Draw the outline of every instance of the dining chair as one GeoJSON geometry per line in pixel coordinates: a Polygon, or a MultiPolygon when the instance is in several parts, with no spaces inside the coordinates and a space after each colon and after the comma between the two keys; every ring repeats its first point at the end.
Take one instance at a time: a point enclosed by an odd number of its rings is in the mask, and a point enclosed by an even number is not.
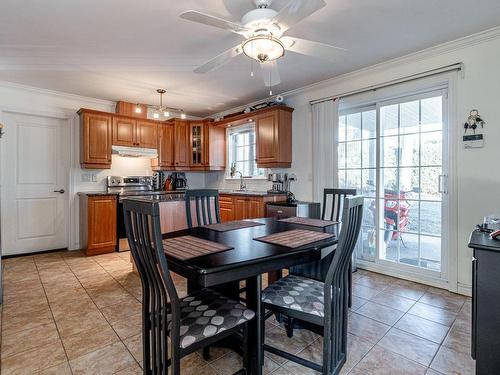
{"type": "MultiPolygon", "coordinates": [[[[342,222],[343,218],[342,214],[343,210],[343,206],[346,197],[354,196],[358,193],[356,189],[325,188],[323,194],[323,200],[321,218],[323,220],[342,222]]],[[[294,266],[289,269],[290,274],[311,278],[320,281],[325,281],[329,266],[334,255],[335,245],[323,250],[324,254],[320,260],[294,266]]],[[[293,336],[294,323],[292,317],[285,321],[285,325],[289,338],[293,336]]],[[[348,306],[352,307],[352,272],[349,272],[348,280],[349,290],[348,306]]],[[[349,268],[352,268],[351,262],[349,268]]]]}
{"type": "Polygon", "coordinates": [[[196,220],[198,226],[213,224],[221,222],[220,216],[219,199],[219,194],[217,189],[197,189],[195,190],[186,190],[185,193],[186,215],[187,219],[187,224],[189,228],[193,227],[192,201],[195,200],[196,220]]]}
{"type": "MultiPolygon", "coordinates": [[[[262,293],[262,313],[266,310],[292,317],[303,324],[303,328],[323,335],[323,362],[319,364],[267,344],[263,344],[263,349],[274,354],[320,372],[325,375],[338,374],[346,360],[347,350],[348,298],[348,283],[349,263],[357,241],[361,227],[363,211],[363,196],[345,197],[343,205],[343,222],[338,243],[331,262],[324,282],[296,275],[289,275],[268,286],[262,293]]],[[[265,322],[260,328],[265,338],[265,322]]]]}
{"type": "Polygon", "coordinates": [[[246,374],[249,364],[247,334],[249,321],[254,318],[255,312],[215,291],[208,289],[200,290],[185,297],[179,298],[168,268],[168,264],[163,247],[158,203],[129,199],[123,201],[126,231],[132,255],[141,279],[142,291],[143,368],[146,375],[167,375],[169,366],[171,369],[170,374],[179,375],[181,358],[233,334],[241,334],[243,342],[243,368],[236,374],[246,374]]]}

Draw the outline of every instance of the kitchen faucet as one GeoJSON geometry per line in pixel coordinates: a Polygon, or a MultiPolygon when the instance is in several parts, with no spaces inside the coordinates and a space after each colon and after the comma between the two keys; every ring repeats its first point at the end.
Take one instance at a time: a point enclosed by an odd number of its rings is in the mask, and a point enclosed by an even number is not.
{"type": "Polygon", "coordinates": [[[240,177],[240,185],[239,190],[241,191],[246,190],[246,185],[243,180],[243,175],[240,171],[236,170],[236,163],[232,163],[230,173],[231,177],[234,177],[236,173],[239,173],[240,177]]]}

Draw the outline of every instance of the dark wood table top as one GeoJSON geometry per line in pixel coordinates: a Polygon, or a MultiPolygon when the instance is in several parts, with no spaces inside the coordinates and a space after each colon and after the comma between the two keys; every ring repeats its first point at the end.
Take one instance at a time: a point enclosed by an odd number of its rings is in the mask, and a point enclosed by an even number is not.
{"type": "Polygon", "coordinates": [[[337,243],[337,225],[333,225],[323,228],[280,222],[273,218],[251,219],[263,223],[263,225],[222,232],[211,230],[207,228],[199,227],[163,234],[164,239],[188,235],[228,245],[234,249],[185,260],[181,260],[167,255],[169,268],[182,276],[196,279],[199,285],[206,287],[243,279],[267,272],[289,267],[297,264],[301,264],[320,259],[322,248],[331,246],[337,243]],[[292,229],[304,229],[335,234],[332,238],[295,248],[290,248],[257,241],[255,238],[292,229]]]}

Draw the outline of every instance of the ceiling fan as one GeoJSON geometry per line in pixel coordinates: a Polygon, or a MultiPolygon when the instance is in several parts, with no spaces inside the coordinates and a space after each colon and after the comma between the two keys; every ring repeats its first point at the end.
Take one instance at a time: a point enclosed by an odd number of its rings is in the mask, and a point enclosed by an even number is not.
{"type": "Polygon", "coordinates": [[[327,5],[324,0],[292,0],[283,8],[279,12],[271,8],[272,0],[254,0],[256,8],[246,13],[239,23],[234,22],[201,12],[190,10],[182,13],[180,17],[187,20],[223,29],[240,35],[244,38],[243,42],[222,53],[194,70],[197,73],[206,73],[220,67],[242,53],[260,63],[263,73],[265,85],[269,87],[281,83],[277,64],[277,60],[285,55],[286,51],[312,56],[331,61],[336,61],[346,53],[345,49],[326,44],[284,35],[287,31],[297,23],[327,5]]]}

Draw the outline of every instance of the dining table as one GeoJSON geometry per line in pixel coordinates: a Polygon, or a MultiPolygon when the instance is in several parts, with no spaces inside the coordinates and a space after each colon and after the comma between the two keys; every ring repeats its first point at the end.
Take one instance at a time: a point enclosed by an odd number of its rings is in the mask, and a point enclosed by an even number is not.
{"type": "Polygon", "coordinates": [[[246,305],[256,313],[255,317],[250,323],[248,342],[249,342],[250,373],[261,375],[264,360],[262,346],[264,342],[260,328],[263,318],[261,304],[262,274],[321,259],[321,249],[335,245],[338,241],[338,225],[334,224],[324,227],[318,227],[280,221],[275,218],[261,218],[250,220],[261,224],[244,228],[225,231],[219,231],[206,227],[200,226],[163,234],[163,238],[167,239],[189,235],[201,239],[223,244],[232,249],[204,255],[188,259],[181,259],[172,255],[165,251],[169,270],[188,279],[188,292],[198,288],[216,288],[230,297],[239,298],[239,281],[246,280],[245,299],[246,305]],[[265,236],[295,229],[309,230],[330,233],[331,237],[297,247],[291,247],[264,242],[256,239],[265,236]]]}

